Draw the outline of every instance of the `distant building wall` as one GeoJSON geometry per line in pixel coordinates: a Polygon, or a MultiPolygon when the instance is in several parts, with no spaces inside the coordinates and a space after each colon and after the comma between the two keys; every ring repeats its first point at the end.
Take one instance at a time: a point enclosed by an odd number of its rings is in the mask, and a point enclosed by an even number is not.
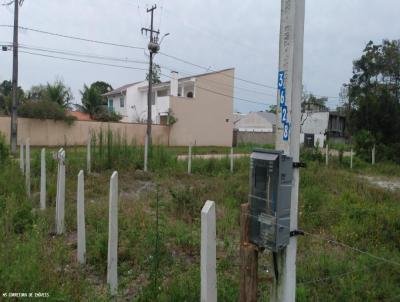
{"type": "MultiPolygon", "coordinates": [[[[28,137],[32,146],[58,146],[66,144],[69,145],[86,145],[90,131],[100,131],[100,129],[106,130],[109,128],[115,132],[119,132],[122,136],[126,136],[128,143],[134,141],[138,144],[143,145],[146,131],[146,124],[120,123],[114,123],[83,121],[76,121],[70,126],[61,121],[45,120],[22,118],[18,118],[18,143],[25,142],[28,137]]],[[[169,127],[160,125],[152,125],[152,138],[154,144],[159,144],[168,145],[169,127]]],[[[0,117],[0,130],[6,137],[8,143],[10,140],[10,117],[0,117]]]]}
{"type": "Polygon", "coordinates": [[[197,77],[195,83],[195,98],[177,97],[170,96],[170,105],[173,116],[177,119],[176,123],[172,125],[170,136],[170,145],[175,146],[194,144],[198,146],[232,146],[233,120],[233,103],[234,69],[224,71],[197,77]],[[218,94],[212,92],[217,90],[218,94]]]}
{"type": "MultiPolygon", "coordinates": [[[[316,147],[323,148],[325,145],[326,138],[324,134],[319,134],[309,133],[314,135],[314,146],[316,147]]],[[[300,133],[300,143],[303,144],[304,142],[304,133],[300,133]]]]}
{"type": "Polygon", "coordinates": [[[269,144],[273,145],[275,144],[275,140],[276,134],[273,132],[253,132],[245,131],[247,132],[238,131],[234,131],[234,137],[233,139],[235,143],[235,145],[243,144],[243,143],[264,144],[269,144]]]}

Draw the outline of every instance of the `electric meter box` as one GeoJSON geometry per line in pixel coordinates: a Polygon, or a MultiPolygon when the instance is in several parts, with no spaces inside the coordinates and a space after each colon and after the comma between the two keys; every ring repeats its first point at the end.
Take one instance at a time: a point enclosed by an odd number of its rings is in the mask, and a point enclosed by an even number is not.
{"type": "Polygon", "coordinates": [[[251,153],[250,174],[250,192],[249,196],[250,210],[249,238],[252,243],[260,247],[276,252],[289,244],[290,230],[290,215],[291,195],[293,172],[293,163],[292,158],[283,154],[283,151],[256,149],[251,153]]]}

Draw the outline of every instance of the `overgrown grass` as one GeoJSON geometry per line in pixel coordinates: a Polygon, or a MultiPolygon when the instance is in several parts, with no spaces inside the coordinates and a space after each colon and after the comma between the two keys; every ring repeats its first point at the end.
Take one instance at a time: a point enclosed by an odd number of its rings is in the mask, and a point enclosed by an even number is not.
{"type": "MultiPolygon", "coordinates": [[[[86,167],[86,148],[65,146],[67,156],[66,235],[54,236],[54,210],[56,171],[56,164],[48,149],[47,158],[48,208],[44,211],[37,210],[40,168],[39,149],[33,149],[31,162],[33,193],[31,201],[25,197],[24,178],[21,174],[17,163],[7,157],[0,171],[0,220],[1,224],[0,277],[0,292],[48,292],[52,301],[109,301],[106,283],[108,225],[108,201],[109,179],[113,170],[119,170],[119,242],[118,253],[119,299],[134,301],[198,301],[200,297],[200,210],[206,200],[216,201],[217,227],[218,301],[237,301],[239,293],[239,211],[241,203],[247,202],[249,189],[249,157],[235,159],[235,174],[230,174],[228,158],[207,160],[193,159],[192,175],[187,175],[187,161],[178,161],[176,157],[180,149],[154,145],[149,162],[150,173],[142,173],[143,148],[116,135],[105,132],[92,138],[93,165],[94,173],[85,176],[85,199],[87,254],[87,264],[83,268],[76,263],[76,179],[78,171],[86,167]],[[159,197],[158,235],[156,231],[157,189],[159,197]]],[[[350,171],[346,156],[342,162],[332,157],[328,168],[318,154],[307,154],[303,156],[309,167],[301,170],[299,224],[307,233],[305,237],[298,237],[297,301],[386,301],[400,295],[400,268],[326,240],[333,239],[380,257],[400,263],[400,214],[399,193],[376,188],[359,178],[358,173],[396,174],[400,166],[380,163],[371,169],[367,163],[355,161],[354,170],[350,171]]],[[[259,301],[269,301],[269,291],[273,277],[270,253],[264,251],[259,258],[259,301]]]]}

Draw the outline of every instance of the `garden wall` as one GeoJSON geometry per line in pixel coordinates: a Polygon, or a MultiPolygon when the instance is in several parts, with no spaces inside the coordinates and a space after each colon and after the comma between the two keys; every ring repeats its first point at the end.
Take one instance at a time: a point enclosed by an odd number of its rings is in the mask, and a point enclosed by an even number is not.
{"type": "MultiPolygon", "coordinates": [[[[23,142],[30,137],[30,144],[34,146],[58,146],[66,144],[69,145],[85,145],[87,142],[89,131],[100,131],[100,129],[106,130],[109,128],[114,132],[119,132],[122,136],[126,136],[128,143],[135,141],[139,145],[143,145],[146,132],[146,124],[122,123],[113,123],[90,121],[75,121],[71,126],[62,121],[44,120],[25,118],[18,118],[18,143],[23,142]]],[[[152,134],[153,144],[169,145],[169,127],[161,125],[152,125],[152,134]]],[[[6,141],[10,142],[10,117],[0,117],[0,130],[6,137],[6,141]]]]}

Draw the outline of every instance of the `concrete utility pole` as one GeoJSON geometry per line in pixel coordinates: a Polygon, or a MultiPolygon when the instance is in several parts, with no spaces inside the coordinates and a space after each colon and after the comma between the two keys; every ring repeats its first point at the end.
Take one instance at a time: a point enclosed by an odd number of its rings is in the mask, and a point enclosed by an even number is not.
{"type": "MultiPolygon", "coordinates": [[[[157,7],[155,5],[148,9],[147,8],[147,13],[151,13],[151,21],[150,28],[142,28],[141,31],[143,35],[143,32],[150,32],[150,39],[148,47],[150,54],[149,63],[148,86],[148,95],[147,126],[147,133],[146,131],[147,138],[147,142],[148,146],[146,149],[145,147],[146,153],[145,157],[148,158],[147,153],[149,148],[148,147],[151,146],[151,137],[152,115],[152,88],[153,74],[152,76],[153,68],[153,56],[159,51],[160,47],[158,41],[159,30],[154,30],[153,23],[153,19],[154,11],[157,7]]],[[[147,171],[147,162],[146,160],[144,170],[147,171]]]]}
{"type": "MultiPolygon", "coordinates": [[[[305,8],[305,0],[281,0],[280,47],[279,57],[278,94],[278,108],[277,112],[279,121],[285,121],[277,124],[276,145],[276,150],[283,150],[286,155],[292,156],[294,162],[299,162],[300,144],[300,129],[301,107],[302,83],[303,61],[304,20],[305,8]]],[[[295,301],[296,279],[296,263],[297,241],[296,237],[291,237],[289,245],[276,254],[278,272],[276,272],[278,277],[273,286],[271,296],[271,301],[295,301]]],[[[290,231],[297,230],[298,224],[298,202],[299,180],[299,172],[298,168],[294,168],[291,196],[290,231]]]]}
{"type": "Polygon", "coordinates": [[[372,156],[370,157],[372,157],[371,161],[372,165],[375,165],[375,154],[376,150],[375,152],[376,148],[375,150],[375,145],[374,143],[371,153],[372,151],[372,156]]]}
{"type": "Polygon", "coordinates": [[[18,37],[19,15],[19,5],[22,5],[23,0],[14,0],[14,17],[13,40],[13,64],[12,87],[12,97],[11,120],[11,133],[10,137],[11,153],[15,154],[17,150],[17,119],[18,97],[18,37]]]}

